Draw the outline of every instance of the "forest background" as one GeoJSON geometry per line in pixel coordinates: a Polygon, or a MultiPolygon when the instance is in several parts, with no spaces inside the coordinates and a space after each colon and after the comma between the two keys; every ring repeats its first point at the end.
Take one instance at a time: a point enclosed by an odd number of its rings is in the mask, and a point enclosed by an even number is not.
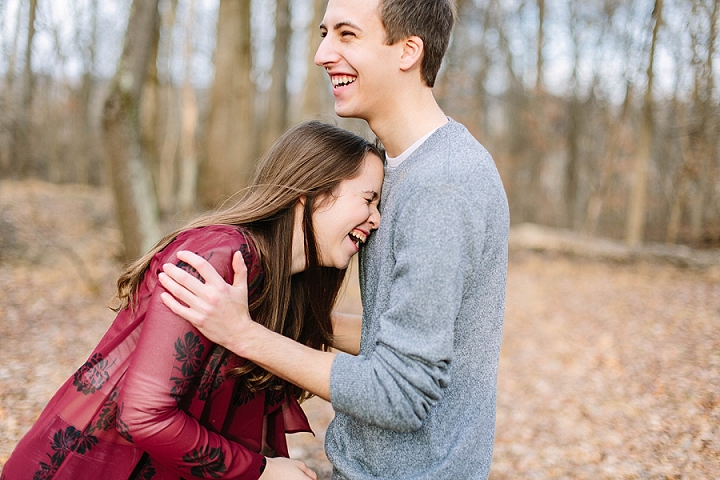
{"type": "MultiPolygon", "coordinates": [[[[598,264],[534,256],[512,257],[499,392],[499,433],[494,471],[495,478],[582,478],[583,465],[601,465],[586,478],[635,478],[644,474],[713,479],[720,470],[720,399],[710,386],[720,378],[720,97],[719,4],[718,0],[457,0],[458,24],[434,90],[446,114],[465,124],[493,155],[508,193],[515,248],[553,249],[602,259],[598,264]],[[595,434],[588,445],[577,441],[574,426],[607,420],[597,396],[605,396],[618,436],[595,434]],[[626,262],[651,257],[674,264],[661,267],[626,262]],[[563,398],[557,382],[568,375],[576,383],[563,398]],[[635,397],[637,374],[647,382],[648,396],[635,397]],[[628,444],[639,461],[618,461],[628,444]],[[639,411],[665,411],[648,420],[639,411]],[[584,381],[592,392],[576,396],[584,381]],[[573,433],[563,440],[558,425],[573,433]],[[638,425],[625,416],[638,415],[638,425]],[[624,388],[621,399],[611,393],[624,388]]],[[[27,345],[60,349],[68,332],[81,326],[91,338],[63,366],[70,370],[98,339],[89,333],[96,310],[85,319],[83,301],[101,306],[123,262],[142,254],[163,234],[203,210],[219,206],[246,184],[260,155],[285,128],[304,119],[319,118],[373,138],[365,123],[334,116],[329,80],[311,60],[320,40],[318,28],[326,1],[313,0],[0,0],[0,300],[0,445],[0,463],[69,370],[62,371],[42,388],[42,375],[63,362],[38,361],[34,379],[18,384],[33,365],[27,345]],[[56,275],[43,257],[49,251],[73,264],[56,275]],[[37,317],[43,298],[52,300],[54,327],[37,317]],[[74,270],[85,280],[73,283],[66,270],[74,270]],[[44,280],[31,281],[29,270],[44,280]],[[20,290],[24,281],[35,291],[20,290]]]]}
{"type": "MultiPolygon", "coordinates": [[[[320,39],[318,30],[325,4],[324,0],[121,0],[110,2],[95,0],[0,0],[0,178],[38,178],[57,183],[76,183],[113,187],[126,258],[134,258],[160,237],[165,219],[177,221],[198,208],[213,208],[244,186],[258,157],[285,128],[305,118],[320,118],[371,136],[364,123],[334,117],[328,78],[311,60],[320,39]]],[[[508,193],[513,224],[531,222],[621,240],[635,246],[650,241],[699,247],[720,244],[720,140],[718,22],[717,0],[598,0],[579,2],[564,0],[458,0],[458,23],[434,93],[447,113],[465,125],[492,152],[508,193]]]]}

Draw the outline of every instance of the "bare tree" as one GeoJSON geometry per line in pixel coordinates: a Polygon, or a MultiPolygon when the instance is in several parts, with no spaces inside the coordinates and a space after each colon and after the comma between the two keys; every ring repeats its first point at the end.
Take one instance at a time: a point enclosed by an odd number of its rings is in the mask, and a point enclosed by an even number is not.
{"type": "Polygon", "coordinates": [[[324,100],[326,88],[325,78],[323,70],[314,64],[314,57],[321,40],[319,29],[325,10],[327,0],[313,0],[313,18],[310,25],[310,41],[308,47],[308,67],[307,76],[303,92],[303,96],[301,112],[301,119],[317,118],[324,109],[324,100]]]}
{"type": "Polygon", "coordinates": [[[267,114],[264,128],[262,134],[262,140],[261,151],[265,151],[286,128],[288,124],[288,92],[287,85],[289,44],[291,36],[290,8],[289,0],[276,0],[275,21],[275,34],[273,62],[271,72],[272,81],[269,93],[267,114]]]}
{"type": "Polygon", "coordinates": [[[630,201],[625,240],[631,247],[643,243],[647,204],[648,173],[651,161],[651,146],[653,131],[653,100],[654,66],[655,54],[657,43],[658,32],[662,22],[662,14],[663,0],[655,0],[655,5],[652,12],[652,34],[649,53],[649,59],[647,71],[647,84],[644,97],[641,120],[640,135],[638,141],[638,151],[635,161],[634,182],[630,201]]]}
{"type": "Polygon", "coordinates": [[[140,112],[143,91],[150,61],[155,52],[159,30],[158,0],[133,0],[123,51],[110,91],[104,105],[103,131],[108,155],[117,215],[125,246],[124,256],[126,260],[134,259],[147,250],[160,238],[159,217],[156,197],[147,161],[148,153],[142,142],[142,128],[140,124],[140,112]]]}
{"type": "Polygon", "coordinates": [[[544,58],[543,53],[545,30],[545,17],[546,15],[545,0],[537,0],[538,18],[538,29],[536,55],[536,80],[535,87],[536,91],[541,91],[543,84],[543,62],[544,58]]]}
{"type": "Polygon", "coordinates": [[[189,0],[188,11],[185,27],[186,33],[184,51],[184,59],[185,67],[182,91],[182,126],[180,152],[180,161],[177,204],[181,212],[188,213],[195,204],[198,168],[197,152],[195,138],[198,122],[198,104],[191,76],[193,49],[193,29],[195,18],[195,0],[189,0]]]}
{"type": "Polygon", "coordinates": [[[172,78],[173,46],[175,37],[174,28],[176,23],[178,0],[170,0],[161,11],[161,31],[164,31],[163,41],[159,42],[158,55],[158,63],[164,66],[162,75],[158,74],[157,114],[162,116],[157,125],[153,125],[153,130],[159,139],[157,151],[156,179],[159,206],[162,213],[170,212],[174,206],[174,191],[176,184],[176,159],[181,136],[182,122],[180,112],[180,95],[172,78]]]}
{"type": "Polygon", "coordinates": [[[28,8],[27,31],[26,39],[24,64],[20,89],[19,104],[15,112],[15,119],[12,131],[13,137],[11,154],[14,158],[20,176],[27,176],[32,169],[31,163],[32,159],[30,145],[31,111],[33,98],[35,78],[32,70],[33,44],[35,33],[35,22],[37,10],[37,0],[30,0],[28,8]]]}
{"type": "Polygon", "coordinates": [[[220,0],[217,28],[217,43],[215,53],[215,76],[212,88],[205,163],[201,167],[199,181],[199,199],[207,207],[216,206],[248,183],[254,167],[253,154],[255,150],[253,121],[254,87],[250,74],[252,67],[250,18],[251,14],[251,0],[220,0]]]}
{"type": "MultiPolygon", "coordinates": [[[[98,0],[90,0],[90,14],[89,39],[84,43],[79,37],[80,27],[76,28],[76,35],[75,40],[76,48],[80,53],[83,63],[83,73],[80,87],[76,94],[76,98],[79,105],[80,126],[85,135],[80,135],[78,139],[83,145],[83,159],[78,159],[81,163],[78,181],[82,183],[99,184],[100,180],[99,172],[101,168],[99,156],[95,154],[97,143],[97,131],[96,126],[92,119],[92,99],[95,92],[96,84],[94,77],[98,39],[98,0]]],[[[75,14],[77,19],[79,16],[76,9],[75,14]]],[[[77,8],[77,4],[73,4],[75,9],[77,8]]]]}
{"type": "Polygon", "coordinates": [[[717,171],[718,153],[718,114],[714,96],[714,73],[713,58],[715,54],[715,44],[717,37],[719,1],[714,0],[711,7],[704,2],[695,1],[693,6],[699,10],[698,14],[708,20],[709,32],[696,32],[704,38],[703,50],[707,51],[707,56],[696,64],[696,87],[694,91],[693,100],[700,124],[697,142],[697,170],[698,174],[690,201],[690,223],[691,237],[694,243],[700,243],[703,233],[705,204],[708,197],[712,197],[711,190],[713,170],[717,171]]]}

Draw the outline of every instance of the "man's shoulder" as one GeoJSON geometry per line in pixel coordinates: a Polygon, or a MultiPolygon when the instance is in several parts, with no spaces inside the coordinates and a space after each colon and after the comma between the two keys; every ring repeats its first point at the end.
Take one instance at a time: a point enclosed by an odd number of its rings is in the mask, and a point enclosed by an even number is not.
{"type": "Polygon", "coordinates": [[[414,162],[411,174],[415,182],[436,184],[446,182],[454,184],[472,182],[479,177],[484,177],[496,170],[494,160],[488,151],[461,123],[451,120],[429,137],[416,153],[417,157],[414,162]]]}

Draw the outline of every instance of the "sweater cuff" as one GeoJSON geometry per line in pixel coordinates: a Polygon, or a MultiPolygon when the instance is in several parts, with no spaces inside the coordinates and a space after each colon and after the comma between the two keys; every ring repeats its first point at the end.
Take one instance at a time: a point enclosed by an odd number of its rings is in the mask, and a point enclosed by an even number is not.
{"type": "Polygon", "coordinates": [[[348,413],[351,405],[358,401],[354,391],[358,383],[363,383],[357,381],[361,375],[361,368],[359,360],[360,357],[341,352],[339,352],[334,359],[331,370],[330,383],[330,399],[334,410],[344,413],[348,413]]]}

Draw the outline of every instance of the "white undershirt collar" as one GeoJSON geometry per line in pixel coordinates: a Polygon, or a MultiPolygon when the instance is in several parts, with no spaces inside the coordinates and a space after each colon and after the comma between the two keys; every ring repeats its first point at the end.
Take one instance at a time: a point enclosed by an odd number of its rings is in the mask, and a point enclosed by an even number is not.
{"type": "Polygon", "coordinates": [[[437,130],[437,128],[432,130],[418,140],[397,157],[391,157],[386,154],[387,166],[392,169],[396,168],[416,150],[429,137],[437,130]]]}

